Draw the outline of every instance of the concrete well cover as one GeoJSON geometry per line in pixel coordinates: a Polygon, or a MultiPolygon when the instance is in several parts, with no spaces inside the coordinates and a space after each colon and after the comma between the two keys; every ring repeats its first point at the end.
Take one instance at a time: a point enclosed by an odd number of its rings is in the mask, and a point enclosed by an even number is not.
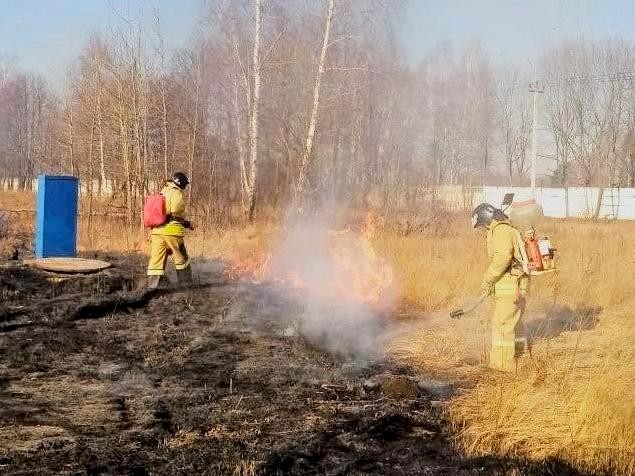
{"type": "Polygon", "coordinates": [[[25,265],[52,272],[63,273],[92,273],[100,271],[110,267],[111,263],[101,260],[78,258],[63,258],[44,258],[29,260],[24,260],[25,265]]]}

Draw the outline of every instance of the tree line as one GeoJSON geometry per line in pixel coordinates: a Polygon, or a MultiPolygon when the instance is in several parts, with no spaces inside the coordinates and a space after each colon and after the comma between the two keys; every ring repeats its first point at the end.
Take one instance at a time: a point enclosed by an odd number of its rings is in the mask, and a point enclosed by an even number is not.
{"type": "Polygon", "coordinates": [[[4,64],[0,72],[0,176],[18,177],[25,188],[37,172],[69,173],[80,177],[91,197],[109,189],[133,224],[142,206],[143,198],[176,169],[189,175],[192,182],[187,198],[211,223],[237,217],[252,219],[267,209],[278,209],[292,201],[310,203],[330,197],[361,203],[373,192],[385,202],[414,207],[419,196],[441,184],[527,184],[534,122],[528,83],[538,78],[543,92],[538,99],[538,159],[548,169],[543,185],[635,186],[635,47],[624,39],[563,41],[544,50],[531,74],[519,66],[495,65],[479,43],[457,46],[448,41],[429,51],[418,65],[410,65],[399,42],[399,26],[405,14],[405,2],[373,0],[215,0],[202,6],[197,31],[187,48],[172,50],[162,36],[159,17],[154,28],[141,29],[138,22],[125,21],[116,32],[92,38],[71,66],[64,87],[53,90],[42,77],[4,64]]]}

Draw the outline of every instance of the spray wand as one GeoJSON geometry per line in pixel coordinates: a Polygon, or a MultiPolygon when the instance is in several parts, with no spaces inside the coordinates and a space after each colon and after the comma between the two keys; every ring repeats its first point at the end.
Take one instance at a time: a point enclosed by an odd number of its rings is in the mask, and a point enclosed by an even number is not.
{"type": "Polygon", "coordinates": [[[451,311],[449,315],[451,319],[456,319],[460,318],[469,313],[473,311],[488,297],[489,293],[482,293],[475,303],[462,308],[451,311]]]}

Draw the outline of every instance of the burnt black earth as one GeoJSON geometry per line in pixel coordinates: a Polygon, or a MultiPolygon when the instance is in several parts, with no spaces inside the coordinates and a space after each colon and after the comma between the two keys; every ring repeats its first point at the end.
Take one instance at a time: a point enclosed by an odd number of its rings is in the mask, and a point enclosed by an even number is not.
{"type": "Polygon", "coordinates": [[[438,410],[424,391],[385,392],[382,386],[370,386],[366,383],[376,375],[392,375],[406,382],[418,378],[414,370],[385,360],[361,363],[325,351],[305,340],[297,331],[296,320],[303,307],[275,287],[226,280],[216,266],[206,265],[193,286],[148,292],[134,287],[143,265],[137,259],[111,256],[117,267],[98,275],[70,278],[29,270],[16,265],[0,267],[0,470],[1,475],[495,475],[578,475],[560,462],[529,463],[495,458],[467,459],[454,450],[438,410]]]}

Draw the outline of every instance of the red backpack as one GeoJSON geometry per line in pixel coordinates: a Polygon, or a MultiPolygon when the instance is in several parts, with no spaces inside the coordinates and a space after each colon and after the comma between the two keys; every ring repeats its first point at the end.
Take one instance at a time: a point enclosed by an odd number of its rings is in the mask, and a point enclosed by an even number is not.
{"type": "Polygon", "coordinates": [[[165,196],[162,194],[155,194],[147,196],[144,206],[143,213],[143,221],[144,227],[152,228],[163,225],[167,220],[165,201],[165,196]]]}

